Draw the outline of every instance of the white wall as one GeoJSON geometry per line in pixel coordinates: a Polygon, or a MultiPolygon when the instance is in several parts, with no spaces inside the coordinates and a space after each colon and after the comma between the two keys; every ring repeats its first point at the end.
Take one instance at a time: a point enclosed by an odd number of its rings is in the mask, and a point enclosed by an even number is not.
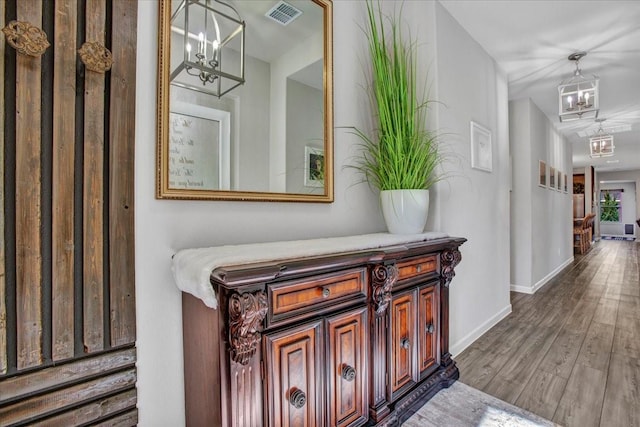
{"type": "MultiPolygon", "coordinates": [[[[462,260],[450,289],[450,338],[452,355],[457,354],[503,317],[511,312],[509,293],[509,187],[510,183],[507,79],[494,60],[466,32],[439,3],[435,3],[435,23],[437,43],[437,92],[436,99],[444,103],[437,106],[437,129],[444,134],[445,148],[454,160],[447,167],[453,176],[437,185],[436,227],[454,235],[465,236],[468,240],[461,248],[462,260]],[[470,123],[472,119],[490,130],[492,134],[492,173],[470,168],[470,123]]],[[[426,19],[419,14],[411,14],[419,20],[426,19]]],[[[427,21],[424,25],[428,27],[431,23],[427,21]]],[[[424,49],[432,49],[427,44],[424,49]]]]}
{"type": "Polygon", "coordinates": [[[510,123],[511,151],[513,158],[514,172],[511,227],[515,232],[511,236],[512,290],[529,293],[534,292],[573,260],[572,208],[572,163],[571,146],[536,105],[529,99],[511,101],[509,105],[510,123]],[[540,159],[547,164],[547,187],[538,186],[540,159]],[[557,190],[557,171],[555,188],[550,188],[550,168],[561,171],[561,191],[557,190]],[[564,178],[567,174],[567,193],[564,192],[564,178]]]}
{"type": "MultiPolygon", "coordinates": [[[[359,26],[365,22],[365,3],[339,0],[334,2],[334,36],[335,202],[331,204],[185,201],[155,200],[156,133],[155,96],[156,92],[157,6],[155,1],[140,0],[138,15],[138,30],[136,140],[136,283],[138,370],[138,401],[140,426],[184,426],[181,296],[170,274],[170,255],[183,248],[358,234],[385,230],[376,195],[365,185],[354,185],[359,179],[352,170],[344,167],[355,153],[356,138],[339,126],[365,127],[371,122],[367,96],[362,89],[362,65],[367,58],[366,41],[359,26]]],[[[438,3],[426,2],[404,2],[403,13],[413,35],[420,38],[420,71],[428,71],[431,96],[447,104],[436,108],[429,122],[441,131],[455,134],[445,137],[447,146],[458,161],[448,166],[455,176],[433,188],[431,217],[427,228],[469,238],[462,248],[463,259],[451,288],[451,351],[457,353],[510,311],[509,296],[509,181],[507,89],[506,78],[493,61],[448,14],[438,3]],[[469,123],[472,119],[491,129],[493,136],[493,173],[469,169],[469,123]]],[[[392,8],[394,2],[385,2],[383,7],[392,8]]]]}
{"type": "Polygon", "coordinates": [[[271,192],[287,192],[286,162],[287,156],[287,94],[287,81],[290,76],[323,58],[324,50],[324,42],[320,31],[306,39],[301,41],[296,47],[282,55],[271,63],[271,74],[270,89],[272,94],[279,94],[279,96],[272,96],[270,107],[273,124],[270,129],[269,152],[270,179],[269,183],[271,192]]]}
{"type": "MultiPolygon", "coordinates": [[[[364,185],[352,185],[358,180],[353,171],[342,167],[353,153],[349,150],[355,139],[345,131],[335,130],[335,202],[331,204],[299,203],[221,202],[155,200],[156,132],[156,99],[157,1],[139,1],[138,28],[136,139],[136,283],[138,374],[138,402],[141,426],[158,427],[184,425],[184,419],[181,294],[174,284],[170,270],[170,255],[183,248],[369,233],[384,230],[384,224],[378,207],[377,196],[364,185]]],[[[360,61],[355,52],[364,52],[366,47],[360,29],[353,24],[364,16],[363,3],[338,1],[334,5],[334,39],[341,41],[333,46],[336,66],[334,73],[335,93],[334,112],[336,125],[362,125],[361,105],[367,101],[359,84],[362,74],[360,61]]]]}
{"type": "Polygon", "coordinates": [[[539,165],[535,164],[532,168],[532,152],[530,140],[530,101],[526,99],[509,101],[509,121],[511,125],[509,129],[510,152],[512,153],[512,186],[510,212],[510,224],[511,230],[518,230],[510,234],[511,251],[519,256],[510,256],[510,262],[511,269],[510,276],[511,284],[521,284],[530,283],[532,275],[532,196],[533,186],[537,185],[539,165]],[[536,172],[535,177],[532,171],[536,172]]]}

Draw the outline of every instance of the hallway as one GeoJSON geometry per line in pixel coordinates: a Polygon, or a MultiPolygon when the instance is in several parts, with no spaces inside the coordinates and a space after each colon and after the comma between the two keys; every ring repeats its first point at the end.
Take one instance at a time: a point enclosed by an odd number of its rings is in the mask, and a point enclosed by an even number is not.
{"type": "Polygon", "coordinates": [[[564,426],[640,427],[640,314],[639,243],[622,241],[600,241],[584,256],[577,255],[573,264],[534,295],[511,293],[513,312],[455,358],[460,369],[462,382],[564,426]]]}

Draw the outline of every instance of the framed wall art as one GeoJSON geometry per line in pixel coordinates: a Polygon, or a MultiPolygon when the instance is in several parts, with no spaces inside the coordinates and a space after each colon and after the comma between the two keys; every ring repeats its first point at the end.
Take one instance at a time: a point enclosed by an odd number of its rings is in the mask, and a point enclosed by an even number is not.
{"type": "Polygon", "coordinates": [[[562,173],[559,169],[558,171],[557,169],[556,186],[557,191],[562,191],[562,173]]]}
{"type": "Polygon", "coordinates": [[[488,172],[492,172],[492,135],[490,130],[471,120],[470,127],[471,159],[471,167],[488,172]]]}
{"type": "Polygon", "coordinates": [[[546,187],[547,185],[547,166],[545,162],[541,160],[539,162],[539,176],[538,185],[542,187],[546,187]]]}

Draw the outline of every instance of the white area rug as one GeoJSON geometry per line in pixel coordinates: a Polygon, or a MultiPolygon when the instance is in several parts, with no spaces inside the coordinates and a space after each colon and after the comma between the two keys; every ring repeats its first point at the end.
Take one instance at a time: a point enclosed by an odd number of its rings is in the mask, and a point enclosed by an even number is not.
{"type": "Polygon", "coordinates": [[[403,424],[403,427],[524,427],[557,426],[557,424],[466,385],[457,380],[451,387],[440,391],[417,412],[403,424]]]}

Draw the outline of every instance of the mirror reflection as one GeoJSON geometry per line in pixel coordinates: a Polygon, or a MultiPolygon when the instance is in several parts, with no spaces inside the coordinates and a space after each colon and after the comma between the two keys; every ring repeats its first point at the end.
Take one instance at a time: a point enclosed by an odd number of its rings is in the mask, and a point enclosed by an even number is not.
{"type": "Polygon", "coordinates": [[[330,41],[331,4],[326,0],[297,0],[277,1],[235,0],[229,3],[218,0],[166,0],[160,6],[161,20],[159,83],[159,198],[332,201],[332,140],[331,81],[324,78],[330,77],[330,41]]]}

